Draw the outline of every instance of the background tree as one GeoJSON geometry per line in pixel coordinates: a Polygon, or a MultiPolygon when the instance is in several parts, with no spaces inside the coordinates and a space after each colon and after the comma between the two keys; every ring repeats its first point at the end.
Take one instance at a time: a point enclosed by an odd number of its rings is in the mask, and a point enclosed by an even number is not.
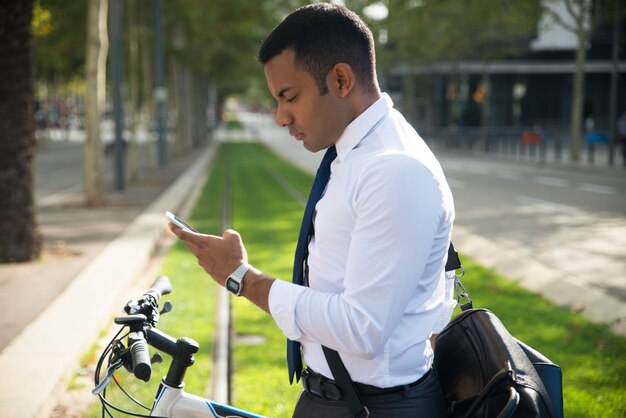
{"type": "Polygon", "coordinates": [[[100,178],[99,159],[101,150],[100,131],[100,118],[105,101],[106,73],[106,61],[108,49],[107,20],[108,10],[108,0],[89,0],[88,27],[86,50],[86,86],[85,103],[87,132],[84,148],[84,183],[86,203],[91,206],[97,204],[101,201],[100,188],[100,178]]]}
{"type": "Polygon", "coordinates": [[[526,50],[529,42],[535,34],[540,8],[537,0],[504,0],[498,1],[486,0],[446,1],[418,0],[388,0],[389,17],[382,23],[388,34],[387,45],[383,48],[387,66],[396,63],[420,64],[445,60],[482,59],[489,60],[514,56],[526,50]]]}
{"type": "Polygon", "coordinates": [[[35,19],[40,21],[34,32],[35,38],[33,50],[36,81],[53,85],[60,85],[84,76],[85,52],[85,39],[77,34],[86,33],[87,25],[86,17],[87,13],[87,5],[85,1],[47,0],[36,0],[35,5],[35,19]]]}
{"type": "Polygon", "coordinates": [[[587,51],[591,37],[597,25],[607,18],[608,5],[606,1],[578,0],[542,0],[542,8],[549,20],[547,24],[557,24],[575,35],[577,42],[577,47],[575,53],[575,68],[572,86],[572,100],[570,122],[570,159],[577,163],[580,159],[580,149],[582,141],[583,113],[583,107],[585,99],[585,72],[584,68],[587,56],[587,51]],[[559,13],[557,7],[563,4],[567,17],[559,13]]]}
{"type": "Polygon", "coordinates": [[[302,0],[271,0],[252,2],[244,0],[216,0],[209,2],[199,2],[192,0],[182,0],[175,2],[168,2],[164,4],[169,43],[169,50],[178,63],[191,72],[205,77],[216,98],[218,109],[222,105],[225,98],[232,94],[241,94],[249,90],[250,86],[257,86],[265,83],[262,70],[256,59],[259,47],[263,39],[286,13],[307,2],[302,0]]]}
{"type": "Polygon", "coordinates": [[[32,38],[31,25],[33,2],[24,0],[0,0],[0,98],[0,177],[0,245],[0,262],[29,261],[39,256],[41,248],[41,241],[36,222],[33,192],[33,169],[32,165],[35,145],[34,132],[34,104],[32,65],[32,38]]]}
{"type": "MultiPolygon", "coordinates": [[[[410,0],[387,0],[388,17],[374,26],[385,36],[379,37],[379,65],[383,76],[400,65],[412,66],[444,61],[453,62],[464,60],[476,60],[486,63],[499,59],[512,58],[524,54],[528,49],[529,42],[535,35],[540,12],[539,2],[535,0],[476,0],[454,1],[410,0]]],[[[477,90],[480,94],[475,99],[478,106],[480,124],[483,134],[491,119],[490,98],[490,75],[485,71],[477,90]]],[[[409,110],[413,108],[411,78],[407,77],[407,97],[409,110]]],[[[453,105],[451,119],[459,119],[462,106],[453,105]]],[[[452,74],[451,78],[459,85],[459,75],[452,74]]]]}

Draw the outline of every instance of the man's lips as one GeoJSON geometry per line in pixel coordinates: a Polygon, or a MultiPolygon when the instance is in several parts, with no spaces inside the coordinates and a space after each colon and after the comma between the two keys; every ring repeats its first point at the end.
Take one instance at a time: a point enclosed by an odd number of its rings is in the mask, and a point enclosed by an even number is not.
{"type": "Polygon", "coordinates": [[[294,137],[296,140],[301,141],[304,137],[305,134],[302,132],[290,132],[290,135],[294,137]]]}

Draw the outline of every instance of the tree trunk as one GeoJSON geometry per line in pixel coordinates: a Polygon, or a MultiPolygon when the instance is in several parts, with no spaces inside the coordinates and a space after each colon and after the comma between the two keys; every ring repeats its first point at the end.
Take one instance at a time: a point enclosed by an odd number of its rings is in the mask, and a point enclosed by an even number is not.
{"type": "Polygon", "coordinates": [[[31,27],[33,1],[0,1],[0,197],[0,262],[20,262],[29,261],[39,256],[41,249],[41,238],[37,227],[33,191],[33,159],[35,146],[34,123],[34,97],[32,61],[32,38],[31,27]]]}
{"type": "Polygon", "coordinates": [[[572,96],[570,135],[571,140],[570,147],[570,156],[572,162],[580,162],[580,151],[582,140],[582,127],[583,107],[585,90],[585,77],[584,68],[586,57],[586,43],[587,37],[583,34],[579,33],[577,37],[578,39],[578,47],[576,53],[576,65],[575,69],[572,96]]]}
{"type": "Polygon", "coordinates": [[[100,121],[101,111],[104,106],[105,100],[106,72],[106,61],[108,50],[107,19],[108,9],[108,0],[89,0],[88,8],[86,64],[86,78],[87,88],[85,100],[87,133],[84,149],[84,184],[86,201],[87,205],[96,205],[101,201],[100,185],[100,155],[101,151],[100,130],[100,121]]]}
{"type": "Polygon", "coordinates": [[[129,123],[130,137],[128,154],[129,172],[129,178],[131,182],[137,181],[139,177],[138,145],[137,136],[139,125],[139,114],[140,110],[139,103],[139,82],[138,78],[139,68],[139,22],[137,18],[137,11],[138,5],[136,1],[129,1],[127,5],[128,14],[129,46],[128,68],[129,92],[129,123]]]}

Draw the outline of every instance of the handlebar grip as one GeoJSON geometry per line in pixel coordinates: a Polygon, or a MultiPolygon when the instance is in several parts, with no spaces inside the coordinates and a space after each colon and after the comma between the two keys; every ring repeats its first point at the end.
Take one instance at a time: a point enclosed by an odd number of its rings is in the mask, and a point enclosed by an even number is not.
{"type": "Polygon", "coordinates": [[[156,298],[157,302],[161,296],[171,293],[172,287],[170,280],[167,276],[161,275],[154,282],[151,287],[146,293],[150,294],[156,298]]]}
{"type": "Polygon", "coordinates": [[[151,362],[147,343],[142,333],[140,331],[131,337],[130,350],[134,376],[146,382],[150,380],[151,374],[151,362]]]}

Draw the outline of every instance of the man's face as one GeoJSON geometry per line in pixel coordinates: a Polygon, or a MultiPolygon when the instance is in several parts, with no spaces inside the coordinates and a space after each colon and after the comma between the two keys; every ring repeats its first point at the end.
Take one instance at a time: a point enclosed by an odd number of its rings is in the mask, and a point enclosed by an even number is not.
{"type": "Polygon", "coordinates": [[[270,91],[277,101],[276,120],[279,125],[288,128],[290,133],[297,141],[302,141],[305,148],[313,153],[335,144],[345,127],[345,122],[342,122],[340,99],[331,93],[321,95],[317,84],[311,75],[306,70],[295,67],[295,53],[293,48],[288,48],[280,54],[274,57],[265,64],[264,69],[270,91]]]}

